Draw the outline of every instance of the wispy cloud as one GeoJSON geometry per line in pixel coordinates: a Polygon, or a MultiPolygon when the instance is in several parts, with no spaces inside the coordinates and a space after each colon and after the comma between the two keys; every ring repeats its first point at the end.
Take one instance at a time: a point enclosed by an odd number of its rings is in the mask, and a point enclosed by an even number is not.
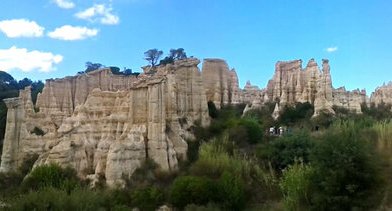
{"type": "Polygon", "coordinates": [[[85,27],[74,26],[68,25],[64,25],[64,26],[57,28],[53,31],[48,33],[48,36],[54,39],[65,40],[69,41],[82,40],[87,38],[96,36],[98,34],[98,30],[96,29],[92,29],[85,27]]]}
{"type": "Polygon", "coordinates": [[[70,0],[53,0],[56,5],[61,8],[66,9],[71,9],[75,7],[75,3],[70,0]]]}
{"type": "Polygon", "coordinates": [[[59,64],[63,59],[63,56],[59,55],[54,55],[53,53],[49,52],[35,51],[37,50],[29,51],[24,48],[18,48],[15,46],[10,47],[12,48],[6,49],[0,49],[0,70],[8,71],[16,69],[20,70],[24,72],[28,72],[36,70],[43,72],[47,72],[55,70],[54,64],[59,64]]]}
{"type": "Polygon", "coordinates": [[[76,13],[75,16],[80,19],[88,20],[92,22],[94,22],[99,21],[101,24],[112,25],[118,24],[120,20],[118,16],[113,14],[112,11],[112,7],[108,7],[103,4],[95,4],[95,5],[83,11],[76,13]]]}
{"type": "Polygon", "coordinates": [[[45,29],[45,28],[39,25],[34,21],[32,21],[25,19],[14,19],[10,20],[6,20],[0,21],[0,31],[4,33],[7,37],[11,38],[24,37],[40,37],[42,36],[45,29]]]}
{"type": "Polygon", "coordinates": [[[336,52],[338,49],[338,47],[336,46],[332,47],[329,47],[325,49],[328,53],[336,52]]]}

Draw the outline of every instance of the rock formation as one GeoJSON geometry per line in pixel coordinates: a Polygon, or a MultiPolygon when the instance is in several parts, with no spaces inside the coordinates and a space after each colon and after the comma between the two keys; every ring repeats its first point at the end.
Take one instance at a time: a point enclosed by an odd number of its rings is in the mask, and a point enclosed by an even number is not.
{"type": "Polygon", "coordinates": [[[149,158],[154,160],[163,170],[172,170],[177,168],[178,159],[186,159],[187,144],[184,139],[191,138],[190,127],[197,121],[206,126],[209,121],[207,103],[200,71],[197,67],[199,60],[195,59],[187,59],[163,66],[156,67],[153,74],[142,74],[138,77],[130,76],[113,75],[109,69],[103,69],[72,77],[47,81],[42,93],[38,97],[36,108],[40,110],[36,113],[31,100],[30,89],[21,90],[19,97],[5,100],[8,110],[6,134],[0,170],[5,171],[15,170],[29,156],[35,154],[40,156],[34,165],[39,165],[53,162],[74,167],[81,177],[97,178],[102,175],[106,178],[106,182],[110,185],[123,182],[123,178],[131,176],[135,169],[139,167],[145,159],[149,158]]]}
{"type": "MultiPolygon", "coordinates": [[[[177,168],[179,159],[186,159],[187,146],[186,139],[192,139],[191,129],[195,122],[207,126],[209,122],[207,102],[212,100],[219,109],[223,105],[247,103],[244,112],[258,108],[267,103],[275,103],[273,118],[277,118],[285,105],[294,105],[298,102],[309,102],[315,106],[315,117],[324,111],[334,113],[332,106],[339,106],[360,113],[362,104],[368,101],[364,90],[346,91],[344,87],[336,89],[332,88],[329,60],[323,60],[321,71],[312,58],[303,69],[301,60],[276,63],[275,72],[265,89],[252,85],[248,80],[243,90],[239,88],[237,75],[234,69],[230,70],[226,62],[220,59],[204,59],[202,73],[198,68],[199,60],[192,58],[157,67],[143,66],[144,73],[137,76],[114,75],[110,69],[102,69],[71,77],[47,80],[44,89],[38,96],[36,107],[32,102],[30,89],[21,90],[19,97],[4,100],[8,108],[6,129],[0,171],[15,171],[26,159],[35,154],[40,156],[34,165],[40,165],[54,162],[64,166],[69,165],[75,168],[80,177],[96,179],[103,175],[109,185],[123,182],[123,177],[128,177],[148,158],[153,160],[164,170],[172,170],[177,168]]],[[[392,83],[378,88],[372,95],[369,101],[377,105],[383,102],[392,104],[392,83]]]]}
{"type": "Polygon", "coordinates": [[[382,103],[388,104],[392,104],[392,82],[387,83],[389,84],[384,84],[376,89],[371,95],[370,98],[370,103],[374,103],[377,106],[382,103]]]}
{"type": "Polygon", "coordinates": [[[313,58],[308,63],[305,69],[302,69],[302,60],[297,60],[285,62],[279,62],[276,64],[275,73],[272,79],[268,83],[266,92],[267,94],[267,101],[276,102],[280,104],[280,106],[289,105],[293,105],[298,102],[309,102],[315,106],[315,115],[318,115],[322,111],[327,111],[333,113],[332,106],[332,85],[328,60],[323,60],[323,68],[321,72],[313,58]]]}
{"type": "Polygon", "coordinates": [[[234,69],[230,71],[227,64],[224,60],[218,59],[204,59],[202,69],[202,74],[203,82],[207,98],[207,101],[212,101],[218,109],[219,108],[224,105],[240,103],[240,90],[238,84],[238,80],[237,75],[234,69]]]}
{"type": "Polygon", "coordinates": [[[308,102],[314,105],[315,111],[314,116],[318,115],[322,112],[334,113],[333,106],[337,106],[345,108],[357,113],[361,113],[361,104],[367,102],[366,91],[362,90],[347,91],[343,88],[333,89],[329,63],[328,59],[322,60],[322,70],[320,70],[314,59],[311,59],[303,70],[301,60],[288,61],[284,62],[277,62],[275,66],[275,73],[273,77],[268,83],[266,89],[260,90],[248,83],[242,91],[242,96],[243,102],[248,104],[245,111],[257,108],[268,102],[277,103],[273,115],[276,120],[282,107],[286,105],[294,105],[298,102],[308,102]]]}
{"type": "Polygon", "coordinates": [[[345,87],[341,87],[333,90],[333,105],[348,109],[357,113],[362,113],[361,108],[361,104],[366,103],[367,103],[367,99],[366,92],[365,90],[359,90],[359,89],[351,91],[346,91],[345,87]]]}

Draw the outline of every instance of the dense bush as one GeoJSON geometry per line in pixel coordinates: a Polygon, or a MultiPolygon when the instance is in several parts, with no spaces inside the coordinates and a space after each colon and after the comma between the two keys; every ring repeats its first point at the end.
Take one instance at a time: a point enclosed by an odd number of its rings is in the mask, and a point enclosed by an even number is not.
{"type": "Polygon", "coordinates": [[[285,136],[280,137],[273,141],[268,144],[259,146],[258,150],[258,154],[261,159],[266,159],[270,161],[273,168],[279,172],[284,169],[289,165],[293,164],[297,160],[302,160],[302,162],[307,163],[309,162],[310,153],[314,146],[314,142],[310,138],[309,134],[303,131],[301,131],[293,134],[289,134],[285,136]]]}
{"type": "Polygon", "coordinates": [[[149,210],[153,211],[156,210],[159,206],[163,204],[164,200],[164,196],[163,192],[159,189],[155,187],[146,187],[148,188],[144,188],[133,190],[131,195],[132,203],[133,207],[136,207],[142,210],[151,211],[149,210]]]}
{"type": "Polygon", "coordinates": [[[311,156],[311,162],[314,169],[314,175],[312,180],[315,191],[312,194],[312,202],[314,207],[320,210],[340,210],[365,209],[374,208],[381,200],[382,189],[380,188],[382,183],[380,169],[380,164],[377,159],[374,147],[365,140],[362,139],[358,129],[362,126],[356,126],[356,123],[352,123],[348,122],[327,133],[325,136],[314,149],[311,156]]]}
{"type": "Polygon", "coordinates": [[[40,190],[30,192],[24,195],[19,196],[11,202],[12,208],[14,210],[82,210],[106,210],[110,209],[115,210],[130,210],[125,205],[115,204],[111,203],[110,198],[107,194],[101,192],[85,189],[77,189],[69,193],[66,191],[53,188],[45,188],[40,190]]]}
{"type": "Polygon", "coordinates": [[[370,106],[363,104],[361,106],[362,111],[365,116],[369,116],[377,120],[384,120],[392,118],[391,105],[389,104],[381,103],[376,106],[373,102],[370,106]]]}
{"type": "Polygon", "coordinates": [[[237,176],[229,172],[225,171],[222,175],[218,182],[218,192],[219,200],[222,204],[225,209],[228,210],[240,210],[244,209],[246,196],[245,195],[245,188],[241,177],[237,177],[237,176]]]}
{"type": "Polygon", "coordinates": [[[204,177],[188,176],[180,176],[174,181],[172,186],[170,190],[170,200],[173,205],[178,208],[184,208],[187,204],[205,205],[209,202],[215,201],[216,197],[216,187],[213,181],[204,177]]]}
{"type": "Polygon", "coordinates": [[[45,165],[39,166],[33,169],[31,173],[26,177],[22,184],[23,189],[28,190],[37,190],[45,188],[53,188],[62,189],[68,191],[68,192],[74,189],[80,185],[80,181],[76,175],[76,171],[69,167],[63,168],[56,164],[45,165]]]}
{"type": "Polygon", "coordinates": [[[239,145],[260,143],[262,141],[263,137],[263,130],[256,120],[254,119],[246,118],[242,118],[237,121],[236,121],[235,125],[230,128],[229,129],[229,138],[234,142],[239,144],[239,145]]]}
{"type": "Polygon", "coordinates": [[[298,103],[297,102],[295,106],[285,106],[283,110],[278,119],[278,123],[285,125],[293,125],[298,122],[305,120],[309,120],[312,116],[314,112],[314,106],[307,102],[305,103],[298,103]]]}
{"type": "Polygon", "coordinates": [[[309,202],[310,197],[311,181],[313,170],[311,166],[296,162],[292,165],[288,166],[284,171],[281,179],[279,185],[283,194],[283,200],[284,206],[286,210],[304,210],[309,209],[310,201],[309,202]]]}

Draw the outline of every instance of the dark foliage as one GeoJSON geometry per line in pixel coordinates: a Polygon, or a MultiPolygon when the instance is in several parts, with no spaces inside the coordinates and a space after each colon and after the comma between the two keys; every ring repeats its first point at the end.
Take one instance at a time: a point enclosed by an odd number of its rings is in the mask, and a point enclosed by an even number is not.
{"type": "Polygon", "coordinates": [[[32,172],[26,177],[22,184],[22,188],[26,190],[37,190],[50,187],[53,188],[65,190],[69,192],[79,186],[81,183],[76,174],[75,170],[69,167],[63,168],[56,164],[52,164],[46,165],[35,167],[32,172]]]}
{"type": "Polygon", "coordinates": [[[186,53],[183,48],[180,48],[176,49],[170,49],[170,53],[169,57],[172,58],[174,59],[172,60],[179,60],[186,59],[187,57],[186,53]]]}
{"type": "Polygon", "coordinates": [[[363,114],[367,116],[371,117],[377,120],[384,120],[392,118],[391,106],[390,104],[382,103],[377,106],[373,103],[369,106],[365,105],[367,104],[362,104],[361,107],[363,114]]]}
{"type": "Polygon", "coordinates": [[[214,119],[218,117],[218,111],[214,103],[215,102],[209,101],[208,102],[208,108],[209,116],[214,119]]]}
{"type": "Polygon", "coordinates": [[[173,57],[168,56],[167,55],[164,59],[160,60],[159,65],[162,65],[173,64],[175,60],[174,59],[173,57]]]}
{"type": "Polygon", "coordinates": [[[104,67],[105,66],[99,63],[93,63],[89,61],[88,62],[87,61],[85,65],[86,67],[86,68],[84,72],[86,73],[99,69],[104,67]]]}
{"type": "Polygon", "coordinates": [[[111,71],[114,75],[132,76],[137,76],[141,73],[133,73],[132,69],[124,68],[124,69],[122,72],[119,67],[112,66],[110,67],[109,67],[111,71]]]}
{"type": "Polygon", "coordinates": [[[183,209],[187,204],[205,205],[209,202],[215,201],[216,195],[216,186],[212,180],[203,177],[187,176],[180,176],[174,181],[172,186],[170,190],[170,200],[173,205],[178,208],[183,209]]]}
{"type": "Polygon", "coordinates": [[[312,202],[315,209],[322,210],[350,210],[354,209],[361,210],[368,210],[373,208],[380,203],[382,191],[381,187],[382,183],[380,171],[380,163],[377,158],[373,147],[364,140],[361,137],[356,129],[350,129],[345,131],[337,131],[328,133],[312,152],[311,159],[312,166],[314,167],[315,171],[312,181],[313,185],[312,202]]]}
{"type": "Polygon", "coordinates": [[[280,124],[287,125],[293,125],[298,122],[305,119],[310,119],[314,112],[314,106],[307,102],[305,103],[296,103],[295,107],[291,106],[286,106],[280,116],[278,120],[280,124]]]}
{"type": "Polygon", "coordinates": [[[259,143],[262,141],[263,137],[263,130],[256,120],[255,119],[245,118],[241,118],[235,122],[235,125],[228,129],[230,140],[240,145],[241,146],[246,146],[246,144],[254,144],[259,143]]]}
{"type": "Polygon", "coordinates": [[[34,127],[33,131],[31,131],[31,133],[36,135],[39,136],[44,136],[45,134],[45,132],[41,129],[38,127],[34,127]]]}
{"type": "Polygon", "coordinates": [[[227,210],[241,210],[244,208],[246,200],[245,197],[245,190],[244,183],[241,178],[242,177],[237,177],[231,173],[226,171],[222,175],[218,182],[218,192],[219,200],[221,200],[222,206],[227,210]]]}
{"type": "Polygon", "coordinates": [[[161,57],[163,53],[163,51],[156,49],[151,49],[145,52],[144,53],[145,57],[145,61],[146,59],[150,64],[152,67],[156,66],[157,63],[161,57]]]}
{"type": "Polygon", "coordinates": [[[165,198],[164,197],[163,191],[155,187],[149,187],[145,188],[137,189],[133,191],[132,192],[131,197],[132,201],[132,205],[133,207],[137,207],[141,210],[152,211],[156,210],[159,206],[163,204],[165,198]]]}
{"type": "Polygon", "coordinates": [[[301,132],[301,133],[284,136],[274,140],[274,141],[264,145],[259,146],[258,153],[260,158],[269,160],[272,164],[273,168],[279,172],[284,169],[289,165],[294,164],[296,160],[301,160],[305,163],[309,163],[310,154],[313,148],[314,148],[314,144],[309,135],[305,132],[301,132]]]}
{"type": "Polygon", "coordinates": [[[172,64],[175,62],[173,61],[185,59],[187,58],[187,56],[183,48],[179,48],[177,49],[170,49],[170,51],[169,55],[164,58],[165,59],[160,60],[160,61],[159,65],[163,65],[172,64]]]}

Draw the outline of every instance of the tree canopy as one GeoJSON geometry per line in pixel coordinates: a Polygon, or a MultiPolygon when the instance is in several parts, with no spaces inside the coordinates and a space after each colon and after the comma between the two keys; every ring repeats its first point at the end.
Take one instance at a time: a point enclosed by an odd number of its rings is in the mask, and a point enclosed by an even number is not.
{"type": "Polygon", "coordinates": [[[144,51],[145,58],[151,65],[152,67],[156,66],[156,65],[163,53],[163,51],[159,50],[155,48],[156,49],[151,49],[145,52],[144,51]]]}

